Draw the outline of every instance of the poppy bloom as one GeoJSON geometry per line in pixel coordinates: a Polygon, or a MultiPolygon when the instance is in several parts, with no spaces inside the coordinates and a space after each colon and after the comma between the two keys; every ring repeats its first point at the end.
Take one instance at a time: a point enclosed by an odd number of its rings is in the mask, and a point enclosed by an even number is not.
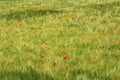
{"type": "Polygon", "coordinates": [[[120,44],[120,42],[117,43],[120,44]]]}
{"type": "Polygon", "coordinates": [[[67,60],[67,56],[64,56],[64,60],[67,60]]]}
{"type": "Polygon", "coordinates": [[[104,46],[104,45],[102,45],[101,47],[103,50],[104,46]]]}
{"type": "Polygon", "coordinates": [[[55,67],[56,66],[56,62],[53,62],[53,66],[55,67]]]}
{"type": "Polygon", "coordinates": [[[43,59],[46,57],[42,56],[40,57],[43,59]]]}

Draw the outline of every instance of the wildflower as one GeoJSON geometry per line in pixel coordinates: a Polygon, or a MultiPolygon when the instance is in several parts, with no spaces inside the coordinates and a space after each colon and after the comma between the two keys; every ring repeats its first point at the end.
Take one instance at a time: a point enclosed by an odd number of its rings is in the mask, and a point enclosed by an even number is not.
{"type": "Polygon", "coordinates": [[[53,66],[55,67],[56,66],[56,62],[53,62],[53,66]]]}
{"type": "Polygon", "coordinates": [[[67,56],[64,56],[64,60],[67,60],[67,56]]]}
{"type": "Polygon", "coordinates": [[[101,47],[103,50],[104,46],[104,45],[102,45],[101,47]]]}
{"type": "Polygon", "coordinates": [[[46,57],[42,56],[40,57],[43,59],[46,57]]]}
{"type": "Polygon", "coordinates": [[[120,42],[117,43],[120,44],[120,42]]]}

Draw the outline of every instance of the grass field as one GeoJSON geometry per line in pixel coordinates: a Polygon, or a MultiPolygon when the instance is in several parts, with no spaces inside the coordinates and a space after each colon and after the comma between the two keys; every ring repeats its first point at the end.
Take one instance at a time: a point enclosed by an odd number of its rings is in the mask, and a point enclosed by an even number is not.
{"type": "Polygon", "coordinates": [[[120,0],[20,0],[14,1],[0,0],[0,80],[120,80],[120,0]]]}

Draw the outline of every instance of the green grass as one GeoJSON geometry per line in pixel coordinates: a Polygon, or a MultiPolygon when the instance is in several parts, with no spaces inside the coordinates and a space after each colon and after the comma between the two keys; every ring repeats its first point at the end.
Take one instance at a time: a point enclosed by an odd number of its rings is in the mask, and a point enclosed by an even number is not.
{"type": "Polygon", "coordinates": [[[50,0],[22,0],[20,1],[0,1],[0,80],[119,80],[120,78],[120,0],[93,0],[50,0]],[[64,56],[67,56],[67,60],[64,60],[64,56]],[[53,66],[53,62],[57,62],[55,66],[53,66]]]}

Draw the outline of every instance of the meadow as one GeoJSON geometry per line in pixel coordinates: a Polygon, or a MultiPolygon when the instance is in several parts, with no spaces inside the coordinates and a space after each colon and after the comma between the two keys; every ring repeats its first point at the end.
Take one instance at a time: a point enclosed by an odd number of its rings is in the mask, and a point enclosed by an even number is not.
{"type": "Polygon", "coordinates": [[[120,80],[120,0],[15,0],[0,0],[0,80],[120,80]]]}

